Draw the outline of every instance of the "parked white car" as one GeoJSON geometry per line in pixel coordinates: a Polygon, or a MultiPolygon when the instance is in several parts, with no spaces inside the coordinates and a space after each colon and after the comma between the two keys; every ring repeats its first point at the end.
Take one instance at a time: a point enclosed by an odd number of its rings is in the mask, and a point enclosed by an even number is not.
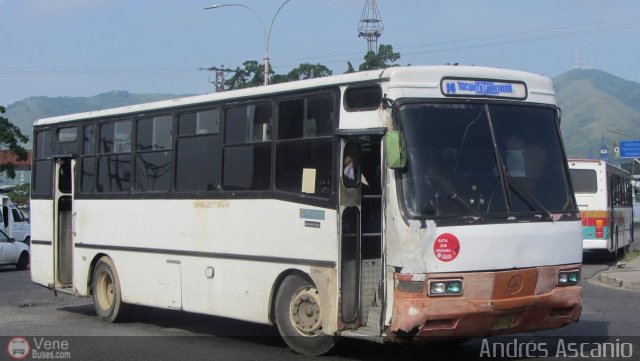
{"type": "Polygon", "coordinates": [[[10,238],[14,238],[18,241],[23,242],[29,245],[30,243],[30,235],[31,227],[28,219],[21,210],[16,207],[8,196],[0,194],[0,199],[2,206],[0,209],[0,230],[3,230],[10,238]]]}
{"type": "Polygon", "coordinates": [[[24,270],[28,268],[30,261],[30,247],[26,244],[22,242],[16,242],[15,238],[10,238],[6,233],[0,230],[0,265],[15,265],[18,270],[24,270]]]}

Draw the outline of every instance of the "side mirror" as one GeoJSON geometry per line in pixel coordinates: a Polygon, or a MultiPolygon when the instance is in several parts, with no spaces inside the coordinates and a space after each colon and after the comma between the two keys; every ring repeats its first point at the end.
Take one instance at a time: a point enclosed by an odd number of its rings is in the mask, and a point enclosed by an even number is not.
{"type": "Polygon", "coordinates": [[[398,131],[391,131],[386,134],[385,141],[387,160],[389,168],[394,169],[402,169],[406,167],[407,160],[406,155],[406,151],[402,137],[401,133],[398,131]]]}
{"type": "Polygon", "coordinates": [[[556,116],[558,125],[562,124],[561,123],[562,115],[562,109],[559,107],[557,107],[556,110],[556,116]]]}
{"type": "Polygon", "coordinates": [[[15,238],[9,238],[9,242],[11,243],[15,243],[16,242],[15,238]]]}

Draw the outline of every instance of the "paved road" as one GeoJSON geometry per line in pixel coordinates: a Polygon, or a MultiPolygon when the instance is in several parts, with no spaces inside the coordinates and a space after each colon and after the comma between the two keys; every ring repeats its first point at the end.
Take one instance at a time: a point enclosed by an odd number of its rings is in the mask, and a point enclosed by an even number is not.
{"type": "MultiPolygon", "coordinates": [[[[0,360],[7,359],[5,351],[10,336],[28,335],[31,344],[39,340],[33,336],[46,336],[45,340],[66,340],[69,344],[65,352],[74,359],[117,360],[123,359],[160,360],[188,359],[239,360],[298,360],[307,358],[293,353],[286,347],[272,327],[259,325],[222,318],[165,310],[155,310],[126,324],[106,324],[96,319],[91,300],[60,294],[56,297],[50,290],[31,284],[28,271],[16,271],[11,267],[0,267],[0,360]]],[[[640,311],[640,293],[606,287],[590,282],[584,282],[584,309],[580,322],[561,329],[536,333],[536,336],[586,337],[595,336],[602,340],[610,336],[634,336],[640,340],[640,311]]],[[[452,348],[436,348],[432,346],[398,345],[380,345],[354,340],[343,340],[331,356],[322,359],[341,360],[386,360],[395,359],[412,360],[439,359],[445,357],[449,359],[478,358],[482,345],[482,339],[477,339],[452,348]]],[[[600,259],[587,257],[582,275],[588,279],[610,264],[600,259]]],[[[635,357],[640,356],[640,347],[636,343],[635,357]]]]}

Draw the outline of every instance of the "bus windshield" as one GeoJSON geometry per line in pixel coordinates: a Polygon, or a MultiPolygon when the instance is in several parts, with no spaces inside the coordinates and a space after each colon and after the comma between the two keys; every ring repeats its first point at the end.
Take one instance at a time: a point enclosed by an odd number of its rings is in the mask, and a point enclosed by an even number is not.
{"type": "Polygon", "coordinates": [[[568,184],[566,168],[554,108],[534,106],[472,103],[410,103],[400,105],[400,124],[407,147],[408,163],[401,176],[402,195],[407,213],[414,218],[470,217],[480,220],[486,217],[503,216],[533,215],[542,219],[550,219],[556,213],[577,212],[568,184]]]}

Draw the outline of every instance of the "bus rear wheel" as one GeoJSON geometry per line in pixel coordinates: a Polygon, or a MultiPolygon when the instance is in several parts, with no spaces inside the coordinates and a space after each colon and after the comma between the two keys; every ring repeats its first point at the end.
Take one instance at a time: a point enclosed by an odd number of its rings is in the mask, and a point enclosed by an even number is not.
{"type": "Polygon", "coordinates": [[[299,275],[292,275],[285,278],[280,287],[276,296],[275,315],[278,330],[287,345],[295,352],[306,355],[321,355],[331,350],[335,344],[335,337],[326,335],[322,331],[322,311],[318,291],[311,281],[299,275]]]}
{"type": "Polygon", "coordinates": [[[122,301],[120,285],[119,279],[112,260],[107,257],[102,257],[96,264],[92,277],[92,294],[94,302],[94,308],[99,319],[109,323],[125,321],[129,317],[131,307],[122,301]]]}

